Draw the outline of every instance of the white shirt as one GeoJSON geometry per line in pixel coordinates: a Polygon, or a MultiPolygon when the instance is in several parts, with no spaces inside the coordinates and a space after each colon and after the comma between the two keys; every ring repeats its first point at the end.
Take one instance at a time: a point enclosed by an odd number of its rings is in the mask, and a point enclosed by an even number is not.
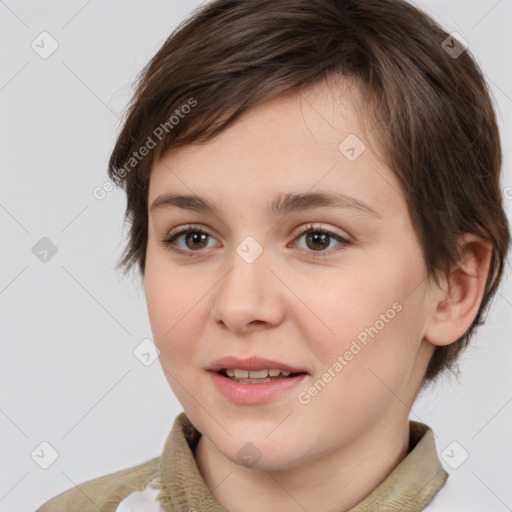
{"type": "MultiPolygon", "coordinates": [[[[120,502],[115,512],[165,512],[157,498],[160,491],[152,488],[148,485],[143,491],[139,491],[132,493],[120,502]]],[[[153,483],[158,479],[156,478],[149,483],[153,483]]]]}

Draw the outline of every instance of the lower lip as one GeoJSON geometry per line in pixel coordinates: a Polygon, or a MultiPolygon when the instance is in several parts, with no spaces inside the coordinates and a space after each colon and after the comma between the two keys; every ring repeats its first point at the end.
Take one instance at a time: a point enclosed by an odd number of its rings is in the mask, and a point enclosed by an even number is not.
{"type": "Polygon", "coordinates": [[[214,381],[215,386],[219,392],[232,402],[238,404],[259,404],[271,401],[274,398],[290,390],[296,386],[306,377],[305,373],[295,376],[264,383],[243,383],[231,380],[216,372],[210,372],[214,381]]]}

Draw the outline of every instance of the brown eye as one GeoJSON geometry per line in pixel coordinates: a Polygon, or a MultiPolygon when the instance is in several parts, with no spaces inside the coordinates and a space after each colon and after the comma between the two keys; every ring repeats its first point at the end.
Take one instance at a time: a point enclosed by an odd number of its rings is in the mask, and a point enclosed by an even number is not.
{"type": "Polygon", "coordinates": [[[298,241],[304,237],[304,241],[305,247],[296,243],[299,248],[306,252],[308,256],[315,258],[327,257],[333,254],[343,250],[352,244],[352,242],[328,230],[316,227],[310,224],[297,236],[296,240],[298,241]],[[334,240],[336,246],[331,250],[327,250],[334,240]]]}
{"type": "Polygon", "coordinates": [[[204,231],[194,227],[186,226],[170,234],[161,241],[165,248],[173,252],[182,255],[193,256],[197,255],[194,253],[201,253],[203,249],[208,248],[208,243],[213,237],[204,231]]]}
{"type": "Polygon", "coordinates": [[[207,244],[208,234],[200,232],[188,232],[184,238],[187,248],[194,249],[200,249],[205,248],[207,244]]]}
{"type": "Polygon", "coordinates": [[[310,232],[306,234],[306,243],[310,249],[315,250],[323,250],[329,246],[330,237],[331,236],[323,232],[315,231],[317,232],[310,232]]]}

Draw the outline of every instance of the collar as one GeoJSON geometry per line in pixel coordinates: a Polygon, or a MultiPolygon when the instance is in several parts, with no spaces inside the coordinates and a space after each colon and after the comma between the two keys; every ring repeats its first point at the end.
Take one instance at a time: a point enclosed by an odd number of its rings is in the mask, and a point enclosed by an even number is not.
{"type": "MultiPolygon", "coordinates": [[[[436,449],[432,430],[425,424],[409,420],[410,432],[409,455],[392,471],[389,476],[365,498],[348,512],[394,512],[398,510],[406,510],[410,512],[420,512],[433,498],[446,482],[448,475],[440,463],[436,449]]],[[[165,443],[159,466],[160,481],[154,486],[160,489],[158,499],[166,512],[179,512],[198,509],[202,512],[227,512],[224,508],[217,502],[200,473],[194,457],[194,450],[201,435],[183,411],[176,417],[171,431],[165,443]]]]}
{"type": "Polygon", "coordinates": [[[390,473],[386,479],[358,504],[349,510],[349,512],[393,512],[398,510],[411,512],[422,511],[444,485],[448,477],[448,473],[443,468],[438,457],[432,430],[425,424],[414,421],[409,421],[410,434],[409,453],[401,463],[390,473]]]}

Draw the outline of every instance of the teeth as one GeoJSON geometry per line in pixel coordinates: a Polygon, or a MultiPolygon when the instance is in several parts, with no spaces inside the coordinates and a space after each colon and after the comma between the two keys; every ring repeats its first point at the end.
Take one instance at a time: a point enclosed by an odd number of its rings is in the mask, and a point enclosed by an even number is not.
{"type": "Polygon", "coordinates": [[[259,379],[263,379],[269,377],[276,377],[281,374],[285,377],[289,376],[290,372],[285,370],[273,369],[264,369],[256,371],[251,371],[240,369],[225,369],[226,373],[228,377],[244,378],[259,379]]]}
{"type": "Polygon", "coordinates": [[[265,369],[257,371],[249,371],[249,378],[264,378],[268,377],[269,373],[269,371],[265,369]]]}

